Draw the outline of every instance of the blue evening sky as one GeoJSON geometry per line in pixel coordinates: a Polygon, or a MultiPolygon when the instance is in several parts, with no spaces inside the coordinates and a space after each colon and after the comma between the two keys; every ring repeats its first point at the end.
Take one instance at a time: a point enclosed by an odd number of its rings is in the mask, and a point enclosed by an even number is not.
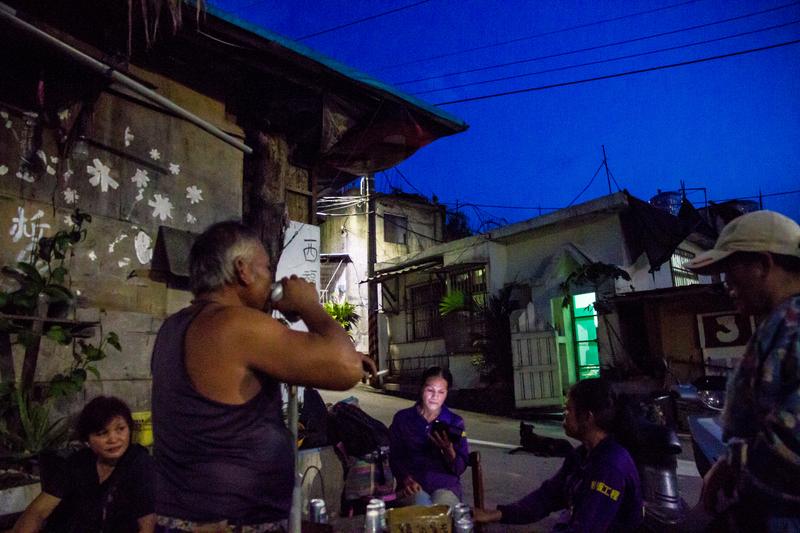
{"type": "MultiPolygon", "coordinates": [[[[620,77],[451,104],[445,102],[577,81],[779,45],[800,39],[800,2],[784,0],[654,0],[632,1],[518,0],[206,0],[211,4],[290,38],[445,109],[469,123],[469,131],[434,142],[394,169],[378,174],[379,187],[387,191],[392,186],[433,195],[450,207],[464,204],[474,227],[535,217],[539,210],[506,207],[542,208],[542,212],[609,193],[604,169],[588,184],[601,163],[603,144],[617,185],[646,200],[660,190],[678,190],[682,179],[687,188],[705,188],[709,201],[763,196],[764,206],[800,220],[800,42],[714,60],[620,77]]],[[[704,193],[688,191],[689,200],[701,208],[704,193]]]]}

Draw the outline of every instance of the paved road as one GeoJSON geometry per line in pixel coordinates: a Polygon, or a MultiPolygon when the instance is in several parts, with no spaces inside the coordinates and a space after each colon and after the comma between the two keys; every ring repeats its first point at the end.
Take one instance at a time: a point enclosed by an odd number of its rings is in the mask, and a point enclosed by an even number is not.
{"type": "MultiPolygon", "coordinates": [[[[519,420],[459,410],[454,410],[465,419],[471,450],[480,450],[484,469],[484,482],[487,507],[493,508],[496,504],[514,501],[524,496],[556,472],[564,459],[558,457],[554,458],[538,457],[528,453],[509,454],[510,450],[519,445],[519,420]]],[[[374,417],[389,425],[393,416],[398,410],[412,405],[412,401],[388,395],[364,385],[360,385],[346,392],[320,391],[326,402],[332,403],[351,396],[357,397],[361,408],[374,417]]],[[[697,502],[702,482],[692,462],[682,459],[679,464],[679,490],[686,501],[692,506],[697,502]]],[[[548,531],[557,518],[552,515],[533,526],[512,527],[492,525],[489,532],[548,531]]],[[[565,438],[563,430],[558,422],[536,422],[536,433],[552,437],[565,438]]],[[[462,479],[465,493],[465,501],[472,502],[472,488],[469,470],[462,479]]]]}

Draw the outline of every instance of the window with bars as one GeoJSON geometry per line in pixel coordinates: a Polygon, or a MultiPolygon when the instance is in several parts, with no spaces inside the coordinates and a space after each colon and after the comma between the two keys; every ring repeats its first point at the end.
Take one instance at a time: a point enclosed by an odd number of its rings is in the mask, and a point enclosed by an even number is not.
{"type": "Polygon", "coordinates": [[[399,244],[407,244],[407,230],[408,222],[407,217],[389,214],[384,213],[383,218],[384,242],[399,244]]]}
{"type": "Polygon", "coordinates": [[[485,334],[485,323],[483,310],[487,302],[487,293],[486,270],[484,266],[451,273],[447,280],[448,292],[459,291],[464,295],[465,304],[471,315],[467,327],[468,331],[464,332],[467,339],[485,334]]]}
{"type": "Polygon", "coordinates": [[[696,256],[691,252],[679,248],[676,249],[671,257],[670,266],[673,282],[673,286],[686,286],[700,283],[698,275],[686,268],[686,264],[696,256]]]}
{"type": "Polygon", "coordinates": [[[441,336],[441,326],[438,308],[442,294],[441,285],[437,282],[426,284],[409,288],[409,300],[411,319],[411,340],[422,340],[441,336]]]}

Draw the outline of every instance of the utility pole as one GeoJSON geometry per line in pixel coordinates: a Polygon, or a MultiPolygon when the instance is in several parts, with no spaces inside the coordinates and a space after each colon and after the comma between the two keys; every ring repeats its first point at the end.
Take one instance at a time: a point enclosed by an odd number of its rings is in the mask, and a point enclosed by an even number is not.
{"type": "Polygon", "coordinates": [[[368,305],[367,309],[368,321],[368,333],[369,357],[378,365],[378,306],[377,281],[372,279],[375,274],[375,265],[377,261],[376,214],[375,183],[374,174],[370,173],[365,178],[367,186],[367,220],[368,224],[367,233],[367,268],[369,281],[368,286],[368,305]]]}
{"type": "Polygon", "coordinates": [[[608,192],[610,196],[612,193],[609,168],[608,167],[606,154],[605,147],[604,145],[600,145],[602,146],[603,156],[603,164],[605,168],[607,180],[608,192]]]}

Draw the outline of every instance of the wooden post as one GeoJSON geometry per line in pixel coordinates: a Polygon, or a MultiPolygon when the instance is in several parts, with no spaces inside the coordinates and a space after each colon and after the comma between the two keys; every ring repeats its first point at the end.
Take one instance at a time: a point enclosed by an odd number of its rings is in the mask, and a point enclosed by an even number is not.
{"type": "Polygon", "coordinates": [[[248,132],[247,138],[254,151],[252,155],[245,157],[243,184],[243,222],[258,233],[270,259],[270,271],[274,278],[283,247],[284,235],[288,223],[286,212],[284,177],[274,170],[279,167],[270,157],[270,140],[268,135],[261,131],[252,130],[248,132]]]}

